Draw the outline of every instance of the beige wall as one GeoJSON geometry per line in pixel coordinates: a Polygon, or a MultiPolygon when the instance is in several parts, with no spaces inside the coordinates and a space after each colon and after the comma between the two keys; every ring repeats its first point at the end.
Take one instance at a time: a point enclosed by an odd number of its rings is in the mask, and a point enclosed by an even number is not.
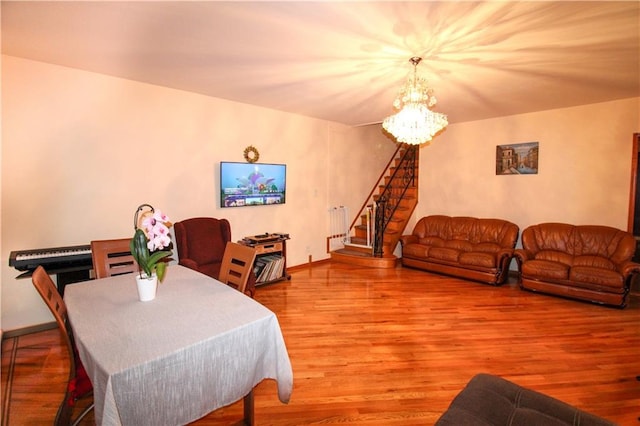
{"type": "Polygon", "coordinates": [[[139,204],[147,202],[166,212],[173,221],[196,216],[226,217],[230,220],[234,239],[265,232],[289,232],[288,264],[292,266],[328,257],[326,246],[329,207],[340,202],[338,194],[348,194],[351,201],[370,189],[395,147],[390,141],[382,145],[369,140],[371,131],[359,131],[334,123],[170,89],[12,57],[4,56],[2,64],[2,253],[2,329],[11,330],[50,321],[51,317],[28,279],[16,280],[17,271],[8,267],[9,253],[14,250],[84,244],[93,239],[127,237],[133,233],[133,213],[139,204]],[[260,162],[287,163],[287,201],[285,205],[229,209],[219,209],[218,180],[219,161],[243,161],[243,151],[250,144],[260,151],[260,162]],[[335,164],[348,164],[347,155],[357,159],[368,158],[368,169],[351,171],[348,181],[339,178],[341,171],[335,164]]]}
{"type": "Polygon", "coordinates": [[[420,178],[420,201],[413,220],[428,214],[446,214],[504,218],[518,224],[521,230],[534,223],[553,221],[580,224],[600,224],[627,229],[633,133],[640,131],[640,98],[622,100],[458,124],[450,126],[428,146],[421,147],[420,178]],[[512,144],[539,141],[539,171],[537,175],[496,176],[495,171],[496,145],[512,144]]]}

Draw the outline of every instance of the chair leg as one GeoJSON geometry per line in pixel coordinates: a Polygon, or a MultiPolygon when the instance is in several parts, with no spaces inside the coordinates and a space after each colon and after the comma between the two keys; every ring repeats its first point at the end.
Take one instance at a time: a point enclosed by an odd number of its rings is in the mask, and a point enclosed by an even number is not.
{"type": "Polygon", "coordinates": [[[72,426],[77,426],[81,421],[94,407],[94,403],[91,403],[90,405],[86,407],[72,424],[72,426]]]}
{"type": "Polygon", "coordinates": [[[71,397],[70,393],[65,394],[65,398],[60,405],[54,422],[54,426],[77,426],[82,420],[94,407],[94,403],[92,402],[85,408],[75,420],[73,418],[74,405],[70,405],[68,402],[71,397]]]}
{"type": "Polygon", "coordinates": [[[73,411],[73,406],[68,404],[69,398],[71,398],[70,393],[66,392],[64,398],[59,407],[57,413],[54,424],[57,426],[67,426],[71,425],[71,419],[73,411]]]}

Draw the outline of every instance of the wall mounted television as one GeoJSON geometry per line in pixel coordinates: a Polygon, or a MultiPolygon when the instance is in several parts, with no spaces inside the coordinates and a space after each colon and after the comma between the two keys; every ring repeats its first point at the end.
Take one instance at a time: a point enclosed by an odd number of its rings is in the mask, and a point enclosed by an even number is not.
{"type": "Polygon", "coordinates": [[[249,163],[233,162],[220,162],[220,206],[224,208],[229,207],[237,207],[281,204],[285,204],[286,164],[249,163]]]}

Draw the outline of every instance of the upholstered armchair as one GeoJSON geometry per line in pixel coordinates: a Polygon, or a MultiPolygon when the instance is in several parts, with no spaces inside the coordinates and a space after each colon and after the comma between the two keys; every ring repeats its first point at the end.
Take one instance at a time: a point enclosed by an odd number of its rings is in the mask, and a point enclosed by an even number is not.
{"type": "MultiPolygon", "coordinates": [[[[176,246],[180,265],[200,272],[218,280],[226,245],[231,239],[231,229],[229,220],[203,217],[182,220],[174,224],[176,246]]],[[[255,275],[251,273],[244,293],[253,297],[255,290],[255,275]]]]}

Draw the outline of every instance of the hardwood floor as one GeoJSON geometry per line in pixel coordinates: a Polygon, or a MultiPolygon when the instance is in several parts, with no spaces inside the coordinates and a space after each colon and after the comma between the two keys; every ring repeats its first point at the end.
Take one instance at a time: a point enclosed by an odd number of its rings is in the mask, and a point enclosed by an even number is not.
{"type": "MultiPolygon", "coordinates": [[[[255,418],[258,425],[352,424],[357,425],[432,425],[470,378],[479,371],[498,375],[624,425],[637,425],[640,414],[640,384],[634,377],[640,373],[640,296],[631,295],[627,309],[622,310],[521,291],[513,281],[499,288],[409,269],[370,269],[336,263],[323,263],[293,271],[291,280],[258,288],[255,298],[278,315],[294,370],[294,389],[291,401],[287,406],[279,402],[274,381],[267,380],[258,385],[255,392],[255,418]]],[[[2,345],[3,425],[50,425],[62,396],[67,373],[67,365],[57,329],[5,340],[2,345]],[[15,368],[10,368],[11,358],[15,358],[15,368]]],[[[227,425],[237,423],[242,417],[242,402],[215,411],[194,424],[201,425],[227,425]]],[[[94,424],[91,415],[82,424],[94,424]]]]}

